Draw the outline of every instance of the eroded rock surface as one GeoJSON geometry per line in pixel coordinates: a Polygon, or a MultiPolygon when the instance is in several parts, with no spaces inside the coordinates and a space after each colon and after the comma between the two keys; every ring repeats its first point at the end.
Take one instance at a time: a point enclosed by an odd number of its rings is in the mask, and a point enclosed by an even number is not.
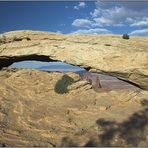
{"type": "Polygon", "coordinates": [[[102,73],[106,73],[131,82],[139,86],[144,89],[148,89],[148,37],[132,37],[128,40],[124,40],[121,35],[66,35],[35,31],[29,31],[19,31],[9,32],[1,35],[0,40],[0,67],[8,66],[14,62],[24,60],[29,60],[52,61],[62,61],[71,64],[80,66],[85,68],[91,71],[102,73]]]}
{"type": "Polygon", "coordinates": [[[96,92],[91,88],[90,84],[83,80],[81,80],[78,74],[71,73],[63,74],[65,73],[48,72],[25,69],[4,69],[0,71],[0,146],[148,146],[148,92],[138,88],[132,89],[119,89],[106,92],[104,91],[96,92]]]}

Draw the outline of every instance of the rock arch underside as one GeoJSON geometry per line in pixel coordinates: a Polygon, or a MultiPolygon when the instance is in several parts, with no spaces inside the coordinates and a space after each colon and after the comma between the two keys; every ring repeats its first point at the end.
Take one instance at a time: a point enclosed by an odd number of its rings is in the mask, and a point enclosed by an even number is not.
{"type": "Polygon", "coordinates": [[[148,146],[148,70],[148,37],[131,36],[129,40],[122,39],[122,35],[88,35],[60,34],[36,31],[24,30],[3,33],[0,36],[0,146],[148,146]],[[41,70],[17,68],[8,68],[12,63],[27,60],[45,61],[47,62],[58,61],[82,67],[91,72],[110,75],[126,81],[137,86],[132,89],[122,89],[107,91],[94,91],[91,85],[86,81],[81,79],[78,74],[70,72],[66,73],[41,71],[41,70]]]}

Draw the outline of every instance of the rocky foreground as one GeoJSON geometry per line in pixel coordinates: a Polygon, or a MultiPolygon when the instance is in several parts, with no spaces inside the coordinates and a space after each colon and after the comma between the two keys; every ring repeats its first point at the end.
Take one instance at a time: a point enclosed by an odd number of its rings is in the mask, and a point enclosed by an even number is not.
{"type": "Polygon", "coordinates": [[[148,146],[148,58],[148,37],[132,37],[128,40],[122,39],[121,35],[66,35],[35,31],[15,31],[1,34],[0,39],[0,146],[76,146],[148,146]],[[134,87],[129,87],[129,85],[124,89],[121,87],[115,89],[108,83],[108,89],[101,88],[96,91],[90,83],[81,79],[79,75],[75,73],[65,73],[49,72],[30,69],[11,69],[5,68],[15,62],[24,60],[53,61],[60,61],[85,68],[86,70],[98,73],[111,75],[124,80],[134,85],[134,87]]]}
{"type": "Polygon", "coordinates": [[[42,71],[25,69],[2,69],[0,72],[0,140],[0,146],[148,146],[148,92],[138,88],[132,89],[121,89],[109,91],[103,91],[97,92],[93,90],[91,85],[86,80],[81,80],[79,75],[74,73],[66,73],[46,72],[42,71]]]}

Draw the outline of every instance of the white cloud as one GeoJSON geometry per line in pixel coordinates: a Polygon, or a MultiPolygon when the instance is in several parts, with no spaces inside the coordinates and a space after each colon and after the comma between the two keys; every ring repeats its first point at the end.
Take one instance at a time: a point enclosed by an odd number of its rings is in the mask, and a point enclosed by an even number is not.
{"type": "Polygon", "coordinates": [[[100,9],[94,9],[94,12],[90,12],[90,14],[92,17],[96,17],[99,16],[101,12],[100,13],[100,9]]]}
{"type": "Polygon", "coordinates": [[[142,35],[148,36],[148,29],[144,29],[140,30],[136,30],[132,31],[129,35],[138,35],[136,36],[141,35],[144,36],[142,35]]]}
{"type": "Polygon", "coordinates": [[[79,10],[81,8],[85,8],[86,5],[85,2],[78,2],[80,3],[76,6],[74,6],[74,9],[79,10]]]}
{"type": "MultiPolygon", "coordinates": [[[[108,2],[99,1],[95,2],[95,9],[90,12],[90,16],[88,16],[87,20],[86,18],[76,19],[73,21],[72,26],[78,27],[82,27],[77,29],[80,29],[72,33],[95,34],[100,34],[113,33],[105,28],[107,27],[114,26],[120,27],[124,26],[131,27],[140,27],[141,30],[136,30],[131,32],[130,35],[147,35],[148,33],[147,29],[141,28],[144,27],[148,27],[148,3],[134,2],[135,3],[129,2],[128,3],[128,4],[122,1],[123,2],[108,2]],[[87,26],[88,30],[86,28],[87,26]],[[98,28],[101,27],[103,28],[98,28]]],[[[85,3],[81,2],[82,3],[77,6],[75,6],[75,9],[79,9],[81,7],[85,7],[86,5],[85,3]]]]}
{"type": "Polygon", "coordinates": [[[58,30],[56,33],[61,34],[62,34],[62,32],[58,30]]]}
{"type": "Polygon", "coordinates": [[[87,19],[75,19],[72,24],[73,26],[80,27],[89,27],[91,24],[93,22],[87,19]]]}
{"type": "Polygon", "coordinates": [[[130,24],[134,22],[134,19],[127,17],[126,20],[126,22],[130,24]]]}
{"type": "Polygon", "coordinates": [[[148,16],[147,18],[143,18],[143,20],[139,20],[138,22],[138,20],[131,24],[130,26],[148,26],[148,16]]]}
{"type": "Polygon", "coordinates": [[[94,11],[94,13],[91,13],[92,17],[94,17],[93,20],[94,18],[94,22],[95,20],[97,24],[98,22],[98,25],[103,26],[101,25],[105,26],[103,25],[108,26],[118,26],[124,23],[125,21],[125,20],[129,14],[130,12],[131,14],[130,10],[126,10],[126,8],[122,7],[112,7],[114,8],[106,9],[100,9],[100,8],[94,11]]]}
{"type": "Polygon", "coordinates": [[[85,8],[86,5],[85,2],[80,2],[79,5],[80,6],[78,7],[85,8]]]}
{"type": "Polygon", "coordinates": [[[80,8],[78,6],[74,6],[74,9],[78,10],[80,8]]]}
{"type": "MultiPolygon", "coordinates": [[[[91,12],[90,13],[90,14],[92,18],[96,23],[96,26],[98,23],[98,26],[121,26],[125,25],[138,26],[148,26],[145,24],[148,24],[148,7],[145,7],[144,4],[143,4],[136,2],[138,3],[134,3],[134,4],[129,2],[128,5],[126,3],[122,2],[123,3],[119,2],[101,2],[99,1],[94,4],[96,4],[96,8],[91,12]],[[138,8],[138,4],[139,6],[141,8],[138,8]]],[[[148,4],[146,3],[145,3],[146,6],[148,4]]]]}
{"type": "Polygon", "coordinates": [[[87,29],[82,29],[72,32],[72,34],[108,34],[112,33],[112,32],[106,29],[102,28],[96,28],[92,29],[89,29],[85,30],[87,29]]]}
{"type": "Polygon", "coordinates": [[[106,26],[113,24],[114,24],[113,20],[111,20],[107,18],[103,17],[98,17],[100,18],[94,18],[94,20],[96,23],[95,24],[99,26],[108,25],[106,26]]]}

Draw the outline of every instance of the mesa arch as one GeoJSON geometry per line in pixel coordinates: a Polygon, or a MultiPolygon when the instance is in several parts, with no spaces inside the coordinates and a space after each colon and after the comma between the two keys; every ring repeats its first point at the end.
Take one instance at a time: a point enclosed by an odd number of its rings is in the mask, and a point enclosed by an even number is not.
{"type": "Polygon", "coordinates": [[[84,68],[90,71],[99,73],[103,73],[114,76],[121,79],[128,81],[144,89],[148,90],[148,37],[131,37],[130,40],[124,40],[121,35],[78,35],[66,34],[68,35],[52,33],[36,31],[24,30],[19,31],[14,31],[1,34],[0,39],[0,68],[8,66],[15,62],[26,60],[52,61],[61,61],[70,64],[79,66],[84,68]]]}

